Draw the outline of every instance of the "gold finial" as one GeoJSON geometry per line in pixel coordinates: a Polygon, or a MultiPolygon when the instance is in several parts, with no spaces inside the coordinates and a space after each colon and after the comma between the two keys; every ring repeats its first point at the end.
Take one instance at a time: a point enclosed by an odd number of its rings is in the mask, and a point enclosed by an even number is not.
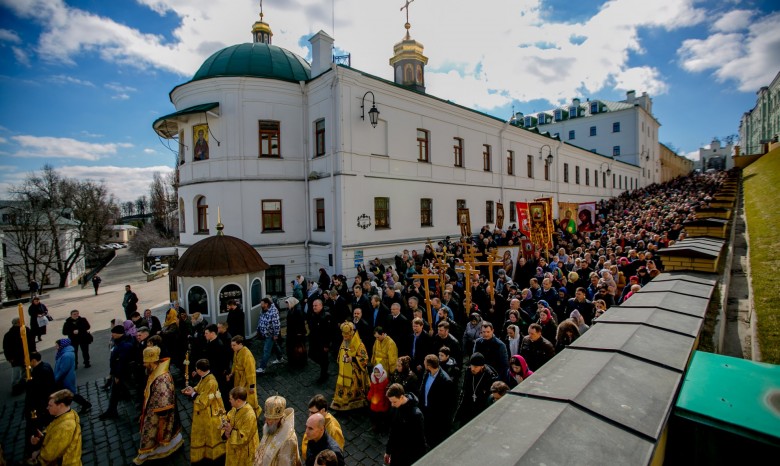
{"type": "Polygon", "coordinates": [[[218,222],[216,226],[218,236],[222,236],[223,234],[224,226],[221,221],[221,215],[220,208],[218,205],[218,222]]]}

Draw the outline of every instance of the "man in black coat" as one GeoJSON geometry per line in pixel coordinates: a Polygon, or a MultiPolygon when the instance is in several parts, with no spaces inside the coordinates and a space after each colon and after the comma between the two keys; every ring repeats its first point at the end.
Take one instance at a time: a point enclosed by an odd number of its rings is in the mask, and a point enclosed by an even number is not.
{"type": "Polygon", "coordinates": [[[536,371],[548,361],[554,357],[555,351],[553,344],[542,336],[542,329],[539,324],[534,323],[529,326],[528,335],[522,339],[520,354],[526,361],[529,370],[536,371]]]}
{"type": "Polygon", "coordinates": [[[451,322],[444,320],[446,321],[440,321],[437,326],[437,333],[432,337],[431,350],[431,354],[438,354],[441,347],[446,346],[450,348],[450,357],[454,359],[457,364],[463,364],[461,343],[450,333],[451,322]]]}
{"type": "Polygon", "coordinates": [[[345,466],[343,454],[338,444],[327,432],[325,426],[325,419],[323,415],[319,413],[314,413],[309,416],[306,422],[306,427],[305,431],[307,440],[307,447],[306,456],[304,462],[306,466],[315,466],[315,459],[320,452],[327,449],[333,451],[336,455],[339,466],[345,466]]]}
{"type": "Polygon", "coordinates": [[[245,313],[240,307],[238,301],[234,299],[230,299],[227,304],[228,315],[226,320],[228,325],[228,328],[232,336],[241,335],[242,337],[246,336],[245,331],[245,313]]]}
{"type": "Polygon", "coordinates": [[[397,303],[393,303],[390,310],[391,315],[386,320],[384,327],[387,335],[396,343],[399,356],[409,355],[409,340],[412,333],[411,323],[401,312],[401,305],[397,303]]]}
{"type": "Polygon", "coordinates": [[[25,401],[24,416],[26,420],[25,435],[25,458],[29,458],[34,448],[29,442],[30,437],[35,434],[37,430],[43,430],[46,425],[50,422],[51,418],[48,412],[47,408],[49,396],[56,390],[54,371],[50,364],[42,361],[40,353],[34,351],[30,353],[31,379],[25,382],[25,401]],[[31,415],[34,410],[37,419],[32,419],[31,415]]]}
{"type": "MultiPolygon", "coordinates": [[[[24,363],[24,355],[22,342],[20,321],[18,317],[12,319],[12,326],[5,334],[3,340],[3,349],[5,358],[10,364],[12,368],[12,374],[11,383],[12,395],[19,394],[24,387],[21,383],[23,379],[24,363]]],[[[26,332],[29,352],[34,352],[36,349],[35,336],[28,326],[26,332]]]]}
{"type": "Polygon", "coordinates": [[[129,320],[131,315],[137,310],[137,304],[139,300],[137,296],[131,289],[131,285],[126,285],[125,288],[126,292],[123,298],[122,306],[123,306],[127,320],[129,320]]]}
{"type": "Polygon", "coordinates": [[[323,303],[321,299],[317,298],[311,302],[312,312],[308,315],[309,333],[309,357],[320,366],[320,375],[316,383],[324,383],[328,378],[329,353],[333,337],[334,328],[332,323],[330,314],[323,309],[323,303]]]}
{"type": "Polygon", "coordinates": [[[432,339],[429,334],[424,331],[424,320],[420,318],[415,318],[412,324],[412,330],[410,355],[411,357],[411,369],[416,373],[418,377],[422,376],[424,369],[424,363],[425,357],[431,353],[432,339]]]}
{"type": "Polygon", "coordinates": [[[111,334],[113,341],[113,345],[110,355],[110,382],[111,392],[108,406],[105,412],[98,417],[102,420],[119,417],[117,409],[119,400],[127,391],[127,385],[130,374],[131,364],[133,357],[133,343],[130,337],[125,334],[125,328],[121,325],[116,325],[111,330],[111,334]]]}
{"type": "Polygon", "coordinates": [[[389,437],[387,442],[384,463],[394,466],[410,466],[426,454],[428,450],[425,435],[425,425],[423,413],[418,407],[418,401],[414,394],[406,393],[402,385],[396,383],[389,386],[387,394],[392,407],[391,412],[391,420],[389,437]]]}
{"type": "Polygon", "coordinates": [[[76,367],[78,367],[79,349],[81,349],[85,368],[90,368],[90,361],[89,346],[92,342],[92,336],[89,332],[91,327],[86,318],[80,317],[78,310],[71,310],[69,319],[66,319],[63,325],[62,334],[66,336],[70,339],[75,352],[75,361],[76,367]]]}
{"type": "Polygon", "coordinates": [[[369,315],[364,315],[364,317],[370,325],[372,330],[379,326],[384,327],[384,323],[390,316],[390,310],[382,302],[381,298],[377,295],[372,295],[370,301],[371,309],[369,315]]]}
{"type": "MultiPolygon", "coordinates": [[[[225,347],[222,342],[218,337],[218,328],[216,324],[210,324],[205,328],[204,335],[206,340],[206,344],[203,353],[209,361],[210,369],[217,381],[224,401],[228,403],[229,388],[226,376],[230,373],[230,369],[233,353],[231,346],[225,347]]],[[[192,376],[193,378],[197,375],[194,370],[192,376]]]]}
{"type": "Polygon", "coordinates": [[[474,352],[480,352],[489,366],[496,370],[499,375],[500,380],[504,380],[507,376],[509,367],[508,362],[509,358],[506,346],[499,338],[495,336],[493,325],[489,322],[483,320],[481,330],[481,337],[476,340],[474,347],[474,352]]]}
{"type": "Polygon", "coordinates": [[[458,410],[457,418],[462,426],[467,423],[487,408],[490,395],[490,389],[493,383],[499,380],[499,376],[491,366],[487,365],[485,357],[480,352],[474,352],[469,361],[469,368],[466,372],[463,385],[460,404],[458,410]]]}
{"type": "Polygon", "coordinates": [[[420,408],[425,417],[425,437],[430,448],[434,448],[448,437],[451,431],[454,415],[457,408],[457,387],[448,374],[440,368],[440,362],[437,356],[432,354],[425,357],[425,371],[420,388],[420,408]]]}

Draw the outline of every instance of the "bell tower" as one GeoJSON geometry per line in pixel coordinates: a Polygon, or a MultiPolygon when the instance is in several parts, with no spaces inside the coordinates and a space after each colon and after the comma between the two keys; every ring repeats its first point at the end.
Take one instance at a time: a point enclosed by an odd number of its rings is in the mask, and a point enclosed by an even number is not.
{"type": "Polygon", "coordinates": [[[406,0],[405,4],[400,10],[406,9],[407,20],[405,24],[406,33],[404,38],[399,42],[394,45],[394,54],[388,62],[394,69],[394,82],[419,92],[425,93],[424,68],[429,59],[423,55],[424,48],[422,44],[411,38],[410,33],[411,24],[409,22],[409,4],[415,0],[406,0]]]}

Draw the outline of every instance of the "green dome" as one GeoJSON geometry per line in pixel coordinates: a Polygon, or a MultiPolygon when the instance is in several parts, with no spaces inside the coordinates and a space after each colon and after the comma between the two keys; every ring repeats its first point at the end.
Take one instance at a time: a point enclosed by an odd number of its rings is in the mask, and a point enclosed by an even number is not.
{"type": "Polygon", "coordinates": [[[225,48],[215,53],[207,59],[193,77],[192,81],[200,80],[217,77],[252,77],[276,79],[285,81],[294,82],[309,80],[311,76],[309,64],[301,57],[287,50],[276,46],[263,43],[244,43],[225,48]]]}

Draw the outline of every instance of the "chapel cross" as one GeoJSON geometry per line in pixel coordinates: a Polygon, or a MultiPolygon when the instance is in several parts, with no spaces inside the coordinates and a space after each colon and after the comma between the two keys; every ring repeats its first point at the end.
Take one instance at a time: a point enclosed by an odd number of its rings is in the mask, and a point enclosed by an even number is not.
{"type": "Polygon", "coordinates": [[[405,8],[406,10],[406,22],[408,25],[409,21],[409,5],[415,0],[405,0],[405,5],[400,8],[400,11],[403,11],[405,8]]]}

